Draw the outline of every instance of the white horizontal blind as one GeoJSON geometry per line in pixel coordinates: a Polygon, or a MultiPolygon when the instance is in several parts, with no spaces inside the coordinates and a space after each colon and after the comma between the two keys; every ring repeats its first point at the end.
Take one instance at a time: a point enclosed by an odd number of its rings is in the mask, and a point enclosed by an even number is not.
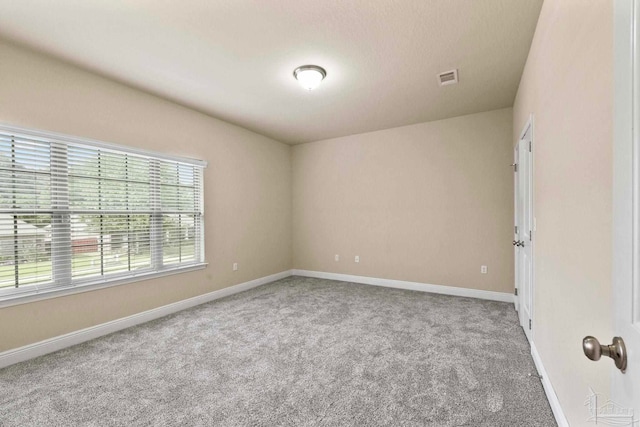
{"type": "Polygon", "coordinates": [[[162,260],[163,265],[179,264],[185,262],[193,262],[200,249],[198,241],[193,237],[201,233],[200,221],[198,217],[200,198],[195,190],[200,186],[200,178],[192,166],[165,161],[160,161],[158,167],[160,178],[160,203],[162,214],[161,222],[163,255],[162,260]]]}
{"type": "Polygon", "coordinates": [[[13,297],[19,294],[30,294],[44,290],[115,280],[202,264],[204,260],[202,188],[203,165],[148,155],[96,144],[64,141],[58,137],[49,139],[38,133],[32,136],[25,132],[9,132],[0,126],[0,297],[13,297]]]}
{"type": "Polygon", "coordinates": [[[0,138],[0,287],[16,287],[50,282],[52,278],[51,262],[46,253],[47,228],[51,222],[52,214],[51,175],[51,145],[42,142],[2,134],[0,138]]]}

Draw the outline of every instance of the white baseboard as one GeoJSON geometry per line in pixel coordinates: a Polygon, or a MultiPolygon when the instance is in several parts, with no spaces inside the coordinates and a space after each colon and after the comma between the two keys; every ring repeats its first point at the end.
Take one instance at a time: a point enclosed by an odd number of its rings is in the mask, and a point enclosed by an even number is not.
{"type": "Polygon", "coordinates": [[[531,351],[532,356],[538,372],[541,377],[541,379],[545,393],[549,402],[554,416],[559,427],[569,427],[569,424],[565,416],[557,396],[551,383],[544,367],[542,361],[533,341],[530,341],[531,351]]]}
{"type": "Polygon", "coordinates": [[[267,276],[180,301],[136,314],[52,338],[0,353],[0,368],[24,361],[84,342],[133,326],[140,324],[192,307],[244,291],[293,275],[292,271],[288,270],[273,275],[267,276]]]}
{"type": "Polygon", "coordinates": [[[386,287],[426,292],[457,296],[467,297],[512,303],[514,302],[513,295],[509,293],[455,287],[414,282],[375,278],[370,277],[302,270],[292,269],[293,275],[342,281],[364,284],[386,287]]]}

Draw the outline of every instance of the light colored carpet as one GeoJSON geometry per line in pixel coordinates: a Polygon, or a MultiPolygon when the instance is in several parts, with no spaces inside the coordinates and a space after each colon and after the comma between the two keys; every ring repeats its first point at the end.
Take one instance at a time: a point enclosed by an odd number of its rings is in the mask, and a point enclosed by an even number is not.
{"type": "Polygon", "coordinates": [[[5,426],[172,426],[496,426],[556,426],[538,377],[528,375],[536,372],[527,343],[511,304],[299,277],[292,277],[240,294],[200,306],[64,350],[0,370],[0,425],[5,426]]]}

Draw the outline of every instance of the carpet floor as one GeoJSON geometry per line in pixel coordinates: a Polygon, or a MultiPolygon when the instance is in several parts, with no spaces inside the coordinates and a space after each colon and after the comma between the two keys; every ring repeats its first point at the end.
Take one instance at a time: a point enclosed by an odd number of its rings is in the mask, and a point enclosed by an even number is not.
{"type": "Polygon", "coordinates": [[[556,426],[534,365],[527,342],[511,304],[294,276],[0,370],[0,426],[13,426],[349,426],[556,426]]]}

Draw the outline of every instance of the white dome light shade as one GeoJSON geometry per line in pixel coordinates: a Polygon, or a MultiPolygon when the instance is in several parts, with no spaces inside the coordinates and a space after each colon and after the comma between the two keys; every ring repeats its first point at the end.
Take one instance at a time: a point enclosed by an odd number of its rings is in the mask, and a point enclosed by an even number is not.
{"type": "Polygon", "coordinates": [[[317,87],[326,76],[326,71],[322,68],[318,66],[312,65],[305,65],[299,67],[294,70],[294,76],[298,81],[302,87],[308,90],[311,90],[317,87]]]}

